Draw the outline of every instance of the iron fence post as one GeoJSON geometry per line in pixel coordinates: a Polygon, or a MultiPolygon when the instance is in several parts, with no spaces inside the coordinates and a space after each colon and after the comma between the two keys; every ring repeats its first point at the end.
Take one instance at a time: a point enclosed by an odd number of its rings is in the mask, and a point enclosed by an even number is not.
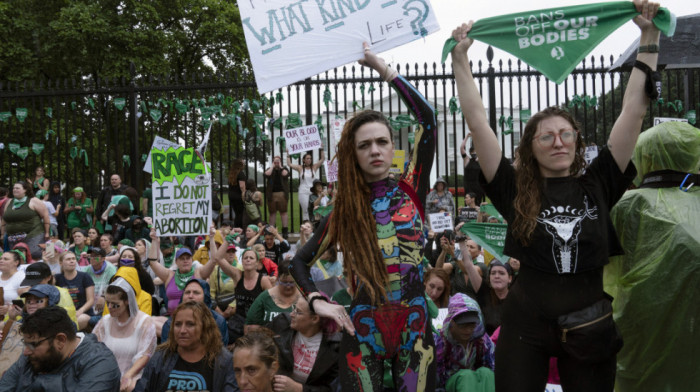
{"type": "Polygon", "coordinates": [[[131,79],[129,85],[129,127],[132,140],[130,144],[130,154],[132,159],[132,163],[130,166],[130,185],[140,191],[142,190],[141,185],[141,176],[139,176],[139,163],[142,162],[138,158],[139,146],[138,123],[139,119],[137,114],[138,108],[135,78],[135,66],[133,62],[130,65],[130,73],[131,79]]]}
{"type": "Polygon", "coordinates": [[[493,66],[492,62],[494,55],[492,46],[489,45],[486,53],[488,62],[487,77],[488,91],[489,95],[488,108],[489,122],[492,129],[497,136],[496,101],[496,91],[495,70],[493,66]]]}

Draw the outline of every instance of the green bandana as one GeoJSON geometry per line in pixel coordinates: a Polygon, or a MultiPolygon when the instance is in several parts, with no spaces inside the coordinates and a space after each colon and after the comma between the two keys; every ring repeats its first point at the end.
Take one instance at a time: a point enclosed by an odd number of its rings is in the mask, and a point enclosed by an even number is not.
{"type": "MultiPolygon", "coordinates": [[[[639,14],[632,2],[621,1],[562,7],[517,13],[483,19],[475,22],[468,36],[501,49],[515,56],[542,73],[549,79],[558,84],[565,80],[578,63],[582,60],[603,40],[622,25],[639,14]]],[[[653,22],[665,34],[670,37],[675,32],[676,18],[667,8],[660,8],[653,22]]],[[[457,41],[450,37],[443,47],[442,63],[456,45],[457,41]]]]}
{"type": "Polygon", "coordinates": [[[24,197],[20,199],[13,198],[13,209],[18,209],[22,207],[27,200],[27,196],[24,197]]]}
{"type": "Polygon", "coordinates": [[[189,281],[193,276],[195,271],[193,267],[188,273],[180,273],[180,272],[176,270],[175,273],[175,282],[177,286],[180,291],[183,291],[189,281]]]}
{"type": "Polygon", "coordinates": [[[164,256],[163,258],[164,264],[166,268],[170,268],[174,259],[175,253],[173,252],[172,254],[166,257],[164,256]]]}
{"type": "Polygon", "coordinates": [[[496,257],[498,260],[505,261],[508,257],[503,254],[505,243],[507,224],[467,222],[461,227],[460,231],[467,235],[484,249],[496,257]]]}

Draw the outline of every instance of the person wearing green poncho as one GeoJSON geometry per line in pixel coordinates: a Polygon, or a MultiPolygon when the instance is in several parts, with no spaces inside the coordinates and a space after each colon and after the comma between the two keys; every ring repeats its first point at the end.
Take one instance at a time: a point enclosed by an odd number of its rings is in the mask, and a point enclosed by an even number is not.
{"type": "Polygon", "coordinates": [[[628,191],[611,211],[612,222],[619,234],[625,255],[613,257],[605,270],[605,289],[615,296],[615,320],[626,342],[618,356],[616,392],[642,391],[676,391],[689,390],[700,382],[700,373],[697,368],[700,340],[693,328],[694,320],[700,319],[700,309],[695,301],[700,295],[700,269],[698,264],[700,252],[700,178],[700,130],[687,123],[665,122],[642,133],[635,149],[633,160],[639,171],[636,181],[640,183],[639,189],[628,191]]]}
{"type": "Polygon", "coordinates": [[[81,186],[73,189],[73,196],[69,199],[64,212],[67,216],[67,225],[69,232],[74,228],[78,228],[86,230],[90,227],[90,218],[93,212],[93,207],[92,200],[86,197],[86,194],[81,186]]]}
{"type": "Polygon", "coordinates": [[[503,155],[495,134],[489,125],[485,110],[470,68],[467,52],[473,41],[467,35],[473,24],[465,24],[454,30],[452,36],[458,43],[451,52],[461,108],[472,135],[482,171],[480,181],[489,199],[508,222],[504,253],[521,261],[520,273],[503,304],[501,332],[496,349],[495,373],[496,391],[543,391],[546,384],[550,357],[556,357],[563,391],[612,391],[615,383],[616,355],[622,343],[612,319],[611,298],[603,291],[603,268],[609,256],[621,254],[622,249],[608,212],[620,198],[637,173],[630,161],[650,100],[654,95],[653,74],[658,58],[659,30],[652,21],[659,9],[659,4],[641,0],[634,0],[639,15],[633,19],[641,31],[640,52],[627,84],[620,114],[614,124],[606,146],[587,168],[584,161],[585,143],[578,124],[569,112],[557,107],[547,108],[532,116],[527,123],[516,152],[518,163],[513,167],[503,155]],[[568,330],[579,325],[589,325],[588,329],[568,330]]]}

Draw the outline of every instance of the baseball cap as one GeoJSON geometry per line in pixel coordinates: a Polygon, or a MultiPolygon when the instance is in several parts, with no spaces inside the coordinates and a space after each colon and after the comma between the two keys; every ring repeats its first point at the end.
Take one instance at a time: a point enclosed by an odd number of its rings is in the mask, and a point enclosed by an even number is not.
{"type": "Polygon", "coordinates": [[[192,253],[190,249],[184,247],[177,250],[175,258],[180,258],[182,255],[187,254],[191,256],[192,256],[192,253]]]}
{"type": "Polygon", "coordinates": [[[37,262],[27,266],[25,273],[25,279],[21,282],[20,287],[25,287],[38,285],[41,281],[48,277],[52,275],[50,267],[46,263],[42,262],[37,262]]]}
{"type": "Polygon", "coordinates": [[[457,315],[451,320],[457,324],[461,325],[471,323],[477,323],[477,325],[480,321],[479,316],[477,311],[468,311],[457,315]]]}
{"type": "Polygon", "coordinates": [[[39,298],[48,298],[48,306],[52,306],[57,304],[60,300],[60,293],[57,288],[51,285],[45,284],[40,284],[33,287],[29,290],[21,295],[20,297],[25,298],[30,295],[35,296],[39,298]]]}
{"type": "Polygon", "coordinates": [[[97,247],[89,247],[87,253],[90,254],[98,254],[98,255],[103,257],[106,256],[106,252],[101,248],[97,247]]]}

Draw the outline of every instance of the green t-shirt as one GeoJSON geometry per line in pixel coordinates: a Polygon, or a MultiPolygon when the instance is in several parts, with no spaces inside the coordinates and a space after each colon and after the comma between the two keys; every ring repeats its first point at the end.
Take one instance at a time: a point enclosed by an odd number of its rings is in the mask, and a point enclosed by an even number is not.
{"type": "Polygon", "coordinates": [[[263,326],[270,322],[278,315],[282,313],[291,313],[293,306],[286,308],[280,308],[273,300],[268,291],[264,291],[256,298],[248,311],[246,318],[246,325],[261,325],[263,326]]]}
{"type": "Polygon", "coordinates": [[[153,203],[152,192],[152,188],[146,188],[143,192],[142,198],[144,198],[148,200],[148,207],[147,212],[145,216],[152,217],[153,215],[153,203]]]}

